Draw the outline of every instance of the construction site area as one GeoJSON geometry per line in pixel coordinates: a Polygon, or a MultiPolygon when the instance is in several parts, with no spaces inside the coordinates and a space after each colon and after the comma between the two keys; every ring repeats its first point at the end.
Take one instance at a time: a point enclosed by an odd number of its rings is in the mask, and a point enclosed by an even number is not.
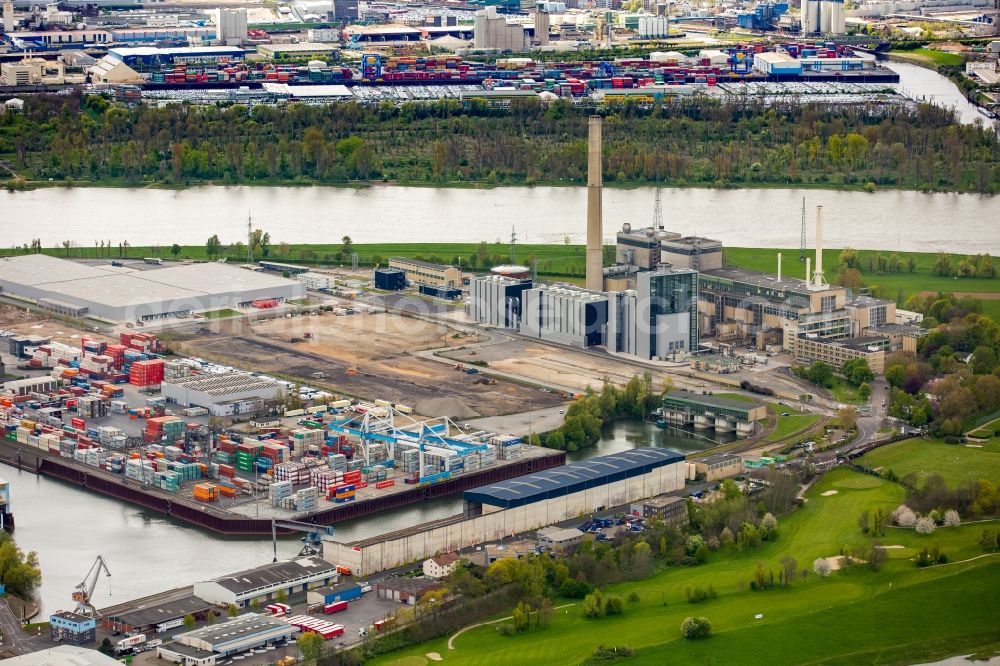
{"type": "Polygon", "coordinates": [[[480,336],[457,330],[445,324],[383,312],[370,313],[366,311],[352,316],[305,316],[254,322],[222,322],[199,329],[196,334],[178,336],[175,346],[186,355],[247,368],[328,388],[351,397],[379,398],[412,406],[418,414],[462,419],[521,412],[529,397],[536,407],[556,406],[562,398],[515,382],[486,376],[472,366],[460,367],[413,354],[421,351],[460,348],[478,343],[480,336]]]}

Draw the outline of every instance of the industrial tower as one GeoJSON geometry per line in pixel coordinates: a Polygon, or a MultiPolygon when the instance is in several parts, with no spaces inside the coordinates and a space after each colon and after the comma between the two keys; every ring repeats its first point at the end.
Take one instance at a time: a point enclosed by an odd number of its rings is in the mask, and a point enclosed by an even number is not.
{"type": "Polygon", "coordinates": [[[602,117],[598,115],[591,115],[588,122],[588,175],[587,194],[588,198],[587,215],[586,285],[587,289],[598,291],[603,290],[602,208],[602,189],[603,185],[602,168],[602,117]]]}

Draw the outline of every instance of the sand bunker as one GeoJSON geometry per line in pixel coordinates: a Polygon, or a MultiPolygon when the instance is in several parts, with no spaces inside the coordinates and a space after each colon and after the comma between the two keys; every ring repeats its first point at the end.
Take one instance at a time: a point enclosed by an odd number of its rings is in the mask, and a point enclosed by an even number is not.
{"type": "Polygon", "coordinates": [[[838,490],[829,490],[822,493],[820,494],[823,496],[830,496],[838,494],[838,490]]]}
{"type": "Polygon", "coordinates": [[[430,652],[425,655],[427,658],[433,661],[442,661],[442,656],[438,653],[434,652],[430,652]]]}

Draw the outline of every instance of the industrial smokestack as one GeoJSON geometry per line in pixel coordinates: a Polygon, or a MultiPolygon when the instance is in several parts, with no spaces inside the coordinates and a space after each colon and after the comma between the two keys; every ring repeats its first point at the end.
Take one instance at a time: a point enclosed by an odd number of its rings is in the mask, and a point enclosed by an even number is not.
{"type": "Polygon", "coordinates": [[[811,258],[807,257],[806,256],[805,279],[807,286],[811,286],[811,277],[810,273],[811,267],[811,258]]]}
{"type": "Polygon", "coordinates": [[[816,255],[815,270],[813,278],[814,283],[817,288],[824,286],[825,282],[823,268],[823,259],[822,254],[823,250],[822,239],[822,206],[817,206],[816,227],[816,255]]]}
{"type": "Polygon", "coordinates": [[[12,33],[14,30],[14,20],[13,3],[9,0],[5,0],[3,3],[3,32],[8,33],[12,33]]]}
{"type": "Polygon", "coordinates": [[[777,279],[780,283],[782,276],[782,254],[778,252],[777,257],[777,279]]]}
{"type": "Polygon", "coordinates": [[[602,204],[602,116],[594,115],[589,117],[588,128],[588,178],[587,193],[588,199],[587,214],[586,288],[603,292],[602,204]]]}

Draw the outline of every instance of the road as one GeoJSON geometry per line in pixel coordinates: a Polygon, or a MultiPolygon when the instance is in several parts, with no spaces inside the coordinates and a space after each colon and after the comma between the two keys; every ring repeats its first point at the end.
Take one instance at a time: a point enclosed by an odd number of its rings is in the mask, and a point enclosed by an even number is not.
{"type": "MultiPolygon", "coordinates": [[[[6,601],[1,601],[0,606],[0,630],[3,634],[3,639],[0,650],[9,650],[18,654],[25,654],[49,647],[47,640],[43,642],[42,638],[29,636],[22,631],[20,622],[11,610],[6,601]]],[[[48,639],[47,634],[43,638],[48,639]]]]}
{"type": "Polygon", "coordinates": [[[888,393],[888,383],[883,379],[877,379],[871,383],[872,393],[869,404],[871,405],[871,415],[858,417],[858,436],[852,444],[852,448],[867,443],[876,435],[883,424],[887,413],[888,393]]]}

